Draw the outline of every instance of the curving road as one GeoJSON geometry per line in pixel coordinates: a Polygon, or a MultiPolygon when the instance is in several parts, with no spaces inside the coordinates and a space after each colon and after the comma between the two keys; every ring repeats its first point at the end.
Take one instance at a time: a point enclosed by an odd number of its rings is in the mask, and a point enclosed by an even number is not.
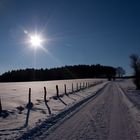
{"type": "Polygon", "coordinates": [[[78,112],[73,115],[68,119],[67,119],[50,131],[43,133],[40,137],[36,137],[36,139],[49,140],[136,140],[140,139],[137,134],[138,130],[140,132],[138,127],[136,127],[136,123],[126,104],[125,104],[123,100],[124,96],[122,92],[120,91],[119,86],[114,82],[110,82],[105,88],[100,95],[81,108],[78,112]]]}

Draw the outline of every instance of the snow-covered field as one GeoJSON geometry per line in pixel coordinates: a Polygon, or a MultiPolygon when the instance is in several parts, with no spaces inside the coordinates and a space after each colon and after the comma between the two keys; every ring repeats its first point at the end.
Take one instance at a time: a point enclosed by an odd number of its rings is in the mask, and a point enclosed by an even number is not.
{"type": "Polygon", "coordinates": [[[125,93],[131,102],[133,102],[134,105],[139,109],[140,109],[140,90],[135,90],[136,88],[133,82],[133,79],[127,79],[129,80],[124,80],[119,82],[120,85],[123,89],[125,93]]]}
{"type": "MultiPolygon", "coordinates": [[[[79,79],[75,80],[66,80],[56,81],[32,82],[10,83],[0,83],[0,95],[2,106],[3,111],[0,115],[0,140],[9,139],[16,139],[22,136],[24,140],[24,135],[36,132],[36,130],[41,129],[48,127],[52,125],[52,120],[54,117],[54,121],[59,122],[63,116],[63,112],[68,113],[73,112],[73,108],[75,110],[78,103],[80,107],[82,101],[86,101],[95,95],[101,89],[109,82],[105,79],[79,79]],[[92,87],[81,90],[77,92],[70,94],[72,90],[72,82],[73,84],[73,90],[76,91],[77,89],[77,82],[80,89],[80,84],[81,82],[81,87],[85,86],[87,82],[88,83],[93,85],[92,87]],[[31,88],[31,101],[33,104],[33,108],[26,108],[28,101],[28,96],[29,88],[31,88]],[[58,99],[52,97],[56,96],[56,85],[58,85],[60,95],[63,95],[58,99]],[[47,90],[47,101],[45,105],[44,98],[44,86],[47,90]],[[64,83],[67,87],[67,91],[68,95],[64,95],[64,83]],[[50,124],[48,122],[48,120],[51,120],[50,124]]],[[[127,79],[123,80],[115,80],[122,93],[124,102],[128,106],[130,113],[136,122],[139,122],[140,106],[140,91],[136,91],[132,79],[127,79]]],[[[102,103],[104,107],[104,96],[107,96],[107,99],[113,97],[113,93],[118,93],[119,88],[113,87],[106,93],[110,92],[109,94],[103,94],[99,99],[95,100],[95,104],[100,104],[96,108],[98,113],[98,108],[102,103]],[[103,102],[96,102],[101,98],[103,98],[103,102]]],[[[138,134],[137,138],[140,137],[138,134]]],[[[110,108],[110,104],[109,106],[108,110],[110,108]]],[[[111,104],[110,102],[107,103],[111,104]]],[[[106,116],[103,117],[107,118],[106,116]]],[[[101,127],[102,129],[102,124],[101,127]]],[[[42,132],[44,131],[39,131],[42,132]]]]}
{"type": "MultiPolygon", "coordinates": [[[[76,140],[74,139],[81,140],[89,139],[96,140],[140,140],[140,110],[136,108],[136,107],[127,97],[127,91],[125,91],[125,88],[130,87],[134,84],[129,80],[117,80],[114,82],[110,82],[100,90],[94,94],[94,87],[90,88],[90,91],[93,92],[89,99],[78,107],[73,110],[69,109],[71,112],[66,114],[64,117],[61,115],[54,119],[49,121],[45,121],[40,125],[36,127],[27,133],[20,137],[20,140],[29,139],[40,140],[60,140],[58,139],[67,140],[76,140]]],[[[84,92],[88,92],[87,90],[84,92]]]]}
{"type": "Polygon", "coordinates": [[[0,96],[3,110],[7,110],[0,116],[0,139],[13,139],[13,138],[21,135],[25,132],[36,126],[42,122],[46,119],[59,113],[64,110],[68,109],[69,108],[73,105],[91,95],[97,91],[105,85],[107,81],[103,79],[79,79],[75,80],[67,80],[55,81],[33,82],[9,83],[0,83],[0,96]],[[72,90],[72,82],[73,84],[73,89],[76,90],[77,88],[77,82],[80,89],[80,84],[81,82],[81,87],[87,83],[92,84],[101,83],[94,86],[92,87],[92,91],[89,87],[89,89],[81,90],[72,94],[69,94],[69,96],[64,95],[64,96],[56,100],[51,97],[56,95],[56,85],[58,85],[60,94],[64,94],[64,84],[66,84],[67,88],[67,93],[71,92],[72,90]],[[31,88],[31,100],[33,103],[33,108],[29,109],[25,108],[28,102],[28,96],[29,88],[31,88]],[[44,87],[46,87],[47,91],[47,102],[45,105],[44,98],[44,87]],[[49,108],[51,112],[51,116],[49,113],[49,108]],[[103,83],[100,82],[102,81],[103,83]]]}

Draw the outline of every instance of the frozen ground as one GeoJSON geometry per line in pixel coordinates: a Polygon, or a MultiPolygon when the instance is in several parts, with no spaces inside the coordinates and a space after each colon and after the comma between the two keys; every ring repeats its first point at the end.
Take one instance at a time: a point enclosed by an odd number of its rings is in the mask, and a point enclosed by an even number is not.
{"type": "MultiPolygon", "coordinates": [[[[129,80],[121,80],[114,82],[110,82],[95,94],[95,93],[90,96],[91,98],[81,105],[70,113],[68,114],[64,117],[63,118],[61,114],[58,118],[54,118],[54,124],[56,125],[53,125],[48,129],[49,126],[53,121],[48,122],[46,121],[31,131],[30,131],[26,134],[22,135],[24,136],[19,138],[24,139],[28,139],[41,140],[39,139],[46,140],[82,140],[140,140],[140,110],[134,104],[136,100],[132,102],[133,101],[129,100],[126,88],[129,87],[129,90],[132,85],[134,89],[134,87],[133,83],[129,80]],[[58,119],[61,118],[60,120],[58,119]]],[[[93,91],[94,88],[89,89],[93,91]]]]}
{"type": "Polygon", "coordinates": [[[120,81],[119,85],[120,83],[120,85],[123,89],[126,95],[129,99],[132,103],[133,102],[134,105],[139,109],[140,109],[140,90],[135,90],[136,88],[134,84],[133,85],[133,80],[131,79],[127,80],[120,81]]]}
{"type": "Polygon", "coordinates": [[[55,95],[56,95],[56,85],[60,86],[59,87],[59,90],[60,94],[64,93],[64,84],[68,85],[67,86],[67,90],[68,92],[72,90],[72,82],[75,90],[77,85],[76,86],[77,82],[79,87],[81,82],[81,86],[83,86],[83,82],[88,82],[91,84],[94,82],[100,81],[100,79],[81,79],[77,80],[79,79],[76,80],[67,80],[53,81],[35,82],[27,82],[9,83],[0,83],[0,97],[2,100],[4,108],[9,110],[9,109],[11,110],[16,107],[20,105],[24,105],[27,103],[29,88],[33,89],[32,90],[32,100],[34,103],[39,101],[36,100],[40,100],[43,99],[44,93],[44,87],[46,87],[47,91],[47,98],[51,97],[55,95]]]}
{"type": "MultiPolygon", "coordinates": [[[[43,98],[43,84],[39,83],[31,83],[29,86],[29,83],[20,83],[25,87],[23,88],[17,88],[23,90],[27,87],[31,87],[31,85],[36,89],[34,93],[35,97],[33,100],[34,105],[32,109],[26,109],[25,107],[27,103],[26,98],[28,91],[20,97],[17,98],[21,100],[25,100],[25,102],[14,103],[15,107],[20,105],[25,108],[22,112],[21,110],[11,107],[8,111],[9,115],[5,118],[0,117],[0,139],[17,139],[22,140],[26,139],[43,140],[85,140],[140,140],[140,120],[139,97],[140,91],[135,91],[135,87],[131,79],[125,80],[118,80],[114,82],[109,82],[105,80],[101,84],[100,81],[102,80],[93,79],[89,82],[93,84],[100,82],[99,83],[91,87],[72,94],[62,96],[60,99],[56,99],[52,98],[56,93],[49,90],[48,94],[50,93],[52,94],[48,96],[48,100],[45,105],[43,98]],[[42,92],[37,92],[37,91],[41,86],[42,92]],[[50,107],[51,112],[50,116],[48,112],[50,107]]],[[[64,92],[64,87],[63,87],[66,82],[61,81],[60,92],[62,95],[64,92]]],[[[75,81],[67,81],[69,84],[69,90],[71,93],[71,84],[75,81]]],[[[7,104],[11,101],[17,101],[12,99],[16,94],[12,96],[11,95],[7,104]]],[[[4,95],[3,96],[2,100],[6,99],[10,94],[4,95]]],[[[83,82],[77,80],[75,83],[83,82]]],[[[55,88],[56,83],[52,86],[55,88]]],[[[4,105],[8,108],[9,105],[4,105]]],[[[48,82],[47,87],[48,87],[49,83],[48,82]]],[[[74,88],[76,91],[76,86],[74,88]]]]}
{"type": "Polygon", "coordinates": [[[91,98],[91,100],[75,113],[68,119],[64,120],[62,123],[48,131],[45,132],[40,135],[36,135],[35,140],[40,140],[38,139],[47,140],[60,140],[58,139],[65,140],[140,140],[140,110],[138,110],[128,98],[126,95],[127,93],[123,90],[128,87],[134,86],[131,81],[132,80],[122,80],[124,81],[115,82],[111,82],[104,88],[99,92],[95,98],[91,98]]]}
{"type": "Polygon", "coordinates": [[[14,139],[35,127],[40,125],[42,122],[48,118],[51,118],[63,111],[68,109],[72,106],[95,93],[106,84],[106,80],[100,79],[81,79],[79,80],[64,80],[60,81],[38,82],[32,82],[10,83],[0,83],[0,96],[3,110],[6,110],[6,112],[3,112],[0,117],[0,138],[1,140],[8,139],[14,139]],[[94,86],[91,88],[83,90],[80,91],[72,94],[69,94],[69,96],[64,95],[59,99],[53,99],[52,97],[56,95],[56,85],[60,86],[59,87],[60,94],[64,94],[64,84],[66,84],[67,88],[67,93],[71,92],[72,90],[72,84],[73,82],[73,87],[75,91],[77,88],[77,82],[80,89],[80,82],[82,88],[85,81],[84,85],[86,85],[86,82],[92,84],[100,83],[99,85],[94,86]],[[32,96],[33,108],[29,109],[26,108],[26,107],[28,100],[28,91],[30,87],[32,90],[32,96]],[[47,91],[47,101],[45,105],[44,98],[44,87],[46,87],[47,91]],[[49,109],[51,112],[51,114],[49,114],[49,109]],[[101,83],[100,84],[101,80],[104,83],[101,83]]]}
{"type": "Polygon", "coordinates": [[[60,140],[58,139],[65,140],[137,140],[138,136],[135,134],[136,130],[135,126],[126,106],[123,102],[119,89],[114,83],[110,83],[101,93],[98,97],[94,98],[87,104],[69,119],[68,119],[62,123],[59,127],[55,128],[52,132],[48,132],[44,134],[39,137],[34,138],[38,140],[40,140],[38,139],[49,140],[60,140]]]}

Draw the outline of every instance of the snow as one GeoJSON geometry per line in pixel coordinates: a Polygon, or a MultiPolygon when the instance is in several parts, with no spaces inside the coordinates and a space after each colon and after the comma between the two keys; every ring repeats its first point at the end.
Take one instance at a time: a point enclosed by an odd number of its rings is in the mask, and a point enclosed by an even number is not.
{"type": "Polygon", "coordinates": [[[1,114],[0,121],[0,139],[12,139],[12,138],[20,136],[35,127],[42,123],[43,121],[56,115],[65,110],[69,110],[70,107],[90,96],[97,91],[102,88],[107,81],[103,79],[79,79],[75,80],[66,80],[56,81],[32,82],[10,83],[0,83],[0,96],[2,104],[2,107],[5,112],[3,110],[3,114],[1,114]],[[74,90],[76,90],[76,85],[77,83],[82,86],[83,86],[83,82],[88,82],[92,84],[100,83],[99,85],[93,86],[91,91],[91,88],[79,91],[72,94],[69,94],[69,96],[64,95],[64,84],[68,85],[67,86],[67,93],[71,92],[72,84],[72,82],[74,86],[74,90]],[[32,89],[31,93],[31,102],[33,102],[33,108],[27,109],[26,107],[28,100],[28,91],[30,87],[32,89]],[[59,87],[60,95],[62,95],[63,96],[59,99],[55,99],[51,97],[56,96],[56,85],[60,86],[59,87]],[[44,87],[46,87],[47,91],[47,101],[45,105],[44,101],[44,87]],[[51,113],[51,115],[49,115],[48,109],[50,109],[51,113]],[[4,118],[5,113],[9,115],[4,118]]]}
{"type": "Polygon", "coordinates": [[[0,114],[0,140],[9,139],[26,139],[28,135],[28,139],[33,136],[37,139],[44,139],[47,134],[53,134],[47,137],[51,139],[54,135],[57,138],[63,136],[63,132],[59,137],[57,130],[53,132],[53,125],[54,129],[58,124],[58,132],[65,130],[65,134],[63,138],[69,138],[70,134],[72,139],[77,139],[107,139],[111,140],[122,139],[140,139],[140,91],[136,91],[132,79],[116,80],[116,82],[109,82],[104,79],[79,79],[75,80],[68,80],[40,82],[32,82],[10,83],[0,83],[0,96],[2,103],[3,113],[0,114]],[[88,82],[95,86],[81,90],[77,92],[71,93],[72,89],[72,82],[75,90],[77,89],[76,85],[77,83],[83,87],[83,82],[88,82]],[[32,108],[26,108],[28,100],[28,96],[29,88],[32,88],[31,94],[33,106],[32,108]],[[59,99],[56,95],[56,85],[59,85],[60,97],[59,99]],[[44,86],[47,90],[47,100],[45,105],[44,98],[44,86]],[[67,86],[67,91],[68,95],[64,95],[64,84],[68,85],[67,86]],[[70,126],[74,129],[72,130],[66,126],[70,126]],[[107,88],[104,89],[105,85],[108,85],[107,88]],[[62,123],[65,118],[64,124],[62,123]],[[100,95],[100,90],[102,91],[100,95]]]}
{"type": "Polygon", "coordinates": [[[136,88],[133,82],[133,79],[128,79],[130,80],[125,80],[121,82],[120,81],[120,85],[123,89],[126,95],[129,99],[132,103],[133,102],[134,105],[139,109],[140,109],[140,90],[135,90],[136,88]]]}
{"type": "MultiPolygon", "coordinates": [[[[140,130],[137,126],[138,123],[133,119],[131,115],[134,115],[130,112],[130,108],[128,107],[126,102],[124,102],[124,97],[126,101],[128,100],[125,96],[123,97],[124,94],[116,82],[111,82],[108,84],[99,92],[83,105],[82,106],[81,105],[79,110],[68,118],[64,119],[61,123],[48,130],[45,127],[43,132],[42,127],[35,132],[38,132],[33,134],[35,135],[30,135],[32,139],[38,140],[42,139],[43,140],[51,140],[49,139],[58,140],[58,139],[65,140],[69,140],[73,139],[82,140],[88,139],[97,140],[129,140],[135,139],[133,140],[139,140],[140,138],[138,134],[139,134],[140,130]]],[[[47,124],[43,126],[47,126],[47,124]]]]}
{"type": "Polygon", "coordinates": [[[135,133],[137,139],[139,140],[140,138],[140,91],[134,89],[136,88],[134,84],[133,83],[133,79],[129,79],[119,83],[120,89],[123,94],[121,95],[123,95],[122,98],[125,103],[126,105],[127,103],[127,108],[128,108],[130,113],[131,113],[132,120],[134,120],[133,124],[135,127],[136,132],[135,133]]]}

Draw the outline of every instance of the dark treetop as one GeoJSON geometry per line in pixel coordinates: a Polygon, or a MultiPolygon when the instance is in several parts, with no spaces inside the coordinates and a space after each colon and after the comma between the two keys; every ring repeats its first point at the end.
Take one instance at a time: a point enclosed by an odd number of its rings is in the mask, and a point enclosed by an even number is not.
{"type": "Polygon", "coordinates": [[[99,65],[80,65],[68,66],[56,68],[46,69],[32,69],[16,70],[10,71],[5,73],[0,76],[0,81],[3,82],[10,82],[27,81],[37,81],[54,80],[70,79],[85,78],[91,78],[100,77],[98,78],[105,77],[114,77],[116,74],[116,69],[112,67],[108,66],[102,66],[98,64],[99,65]]]}

